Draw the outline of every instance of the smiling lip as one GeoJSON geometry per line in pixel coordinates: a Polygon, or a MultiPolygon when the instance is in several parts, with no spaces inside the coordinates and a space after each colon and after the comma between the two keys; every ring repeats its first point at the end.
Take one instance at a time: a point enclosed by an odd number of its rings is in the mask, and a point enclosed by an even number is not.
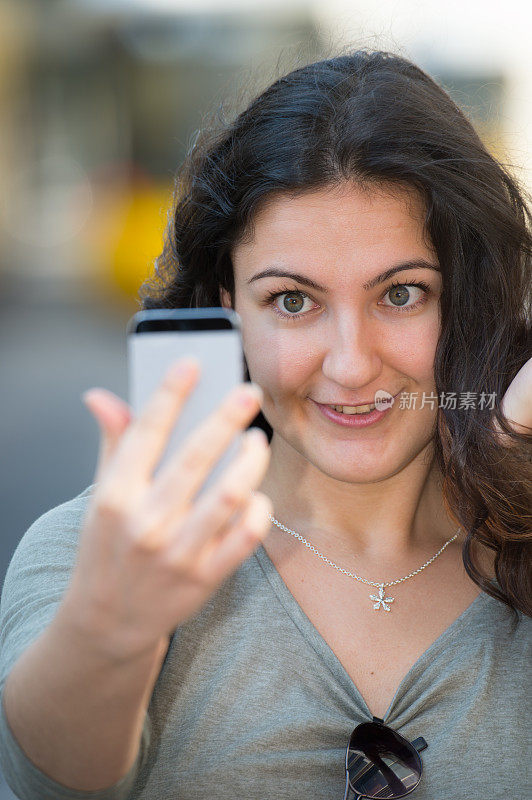
{"type": "MultiPolygon", "coordinates": [[[[317,409],[327,418],[331,421],[345,427],[361,428],[370,426],[380,421],[393,410],[393,405],[388,406],[387,408],[381,411],[374,409],[368,413],[347,415],[330,408],[328,404],[320,404],[312,400],[317,409]]],[[[393,398],[395,399],[398,396],[399,392],[393,398]]]]}
{"type": "MultiPolygon", "coordinates": [[[[373,399],[374,400],[360,401],[356,403],[348,402],[331,402],[319,401],[309,398],[319,405],[326,406],[357,407],[367,405],[375,405],[375,395],[373,399]]],[[[399,392],[392,396],[395,398],[398,396],[399,392]]]]}
{"type": "Polygon", "coordinates": [[[335,406],[348,407],[357,407],[367,405],[372,405],[376,404],[374,398],[372,401],[368,401],[356,403],[345,403],[334,402],[328,403],[317,401],[313,401],[321,405],[335,406]]]}
{"type": "Polygon", "coordinates": [[[375,405],[375,399],[371,400],[365,401],[364,402],[352,403],[342,402],[344,403],[336,402],[323,402],[314,400],[312,401],[320,405],[336,406],[349,407],[357,407],[367,405],[375,405]]]}

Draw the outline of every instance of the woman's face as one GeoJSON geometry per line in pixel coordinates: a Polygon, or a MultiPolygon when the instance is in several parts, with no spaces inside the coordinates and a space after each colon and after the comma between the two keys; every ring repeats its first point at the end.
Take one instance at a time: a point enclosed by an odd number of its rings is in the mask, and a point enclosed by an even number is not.
{"type": "MultiPolygon", "coordinates": [[[[236,246],[232,254],[235,278],[235,309],[241,318],[244,350],[251,379],[259,384],[264,391],[263,412],[273,430],[272,451],[302,457],[332,478],[353,483],[381,480],[399,471],[426,448],[434,434],[438,400],[422,404],[423,394],[435,396],[433,363],[440,327],[439,304],[441,281],[437,258],[423,234],[423,204],[415,192],[398,188],[393,195],[380,188],[365,189],[346,183],[337,189],[309,192],[295,200],[277,196],[256,215],[253,240],[236,246]],[[328,420],[312,401],[353,405],[374,401],[378,389],[391,395],[417,393],[415,408],[401,408],[401,395],[380,421],[365,428],[346,428],[328,420]],[[382,280],[382,273],[405,262],[419,262],[419,267],[403,269],[382,280]],[[298,273],[323,288],[311,288],[288,273],[298,273]],[[263,270],[277,269],[286,276],[258,277],[263,270]],[[428,286],[428,292],[411,284],[422,281],[428,286]],[[267,297],[273,292],[285,292],[273,300],[267,297]],[[392,281],[401,284],[391,289],[392,281]]],[[[222,306],[231,307],[228,292],[221,291],[222,306]]]]}

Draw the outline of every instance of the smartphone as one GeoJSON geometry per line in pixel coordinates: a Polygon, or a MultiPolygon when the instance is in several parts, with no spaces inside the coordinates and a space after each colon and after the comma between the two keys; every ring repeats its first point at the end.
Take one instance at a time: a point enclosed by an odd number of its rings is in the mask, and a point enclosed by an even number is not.
{"type": "MultiPolygon", "coordinates": [[[[161,383],[169,366],[180,358],[190,355],[196,357],[200,364],[200,374],[195,388],[187,399],[172,431],[165,451],[154,471],[154,477],[181,446],[189,434],[220,406],[224,398],[234,386],[245,381],[245,360],[242,344],[240,316],[233,310],[220,307],[178,309],[151,309],[138,312],[129,320],[126,326],[129,399],[135,418],[139,416],[148,400],[161,383]]],[[[240,431],[235,437],[212,468],[195,497],[199,497],[216,482],[240,449],[244,431],[240,431]]]]}

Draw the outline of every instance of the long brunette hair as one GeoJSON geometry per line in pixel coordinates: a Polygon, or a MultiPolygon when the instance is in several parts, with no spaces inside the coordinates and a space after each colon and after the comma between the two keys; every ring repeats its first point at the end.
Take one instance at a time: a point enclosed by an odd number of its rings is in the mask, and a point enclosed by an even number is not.
{"type": "MultiPolygon", "coordinates": [[[[234,277],[230,251],[253,232],[253,218],[264,202],[281,193],[291,196],[353,180],[359,184],[395,184],[416,189],[426,204],[425,226],[442,269],[441,328],[434,364],[436,392],[472,392],[494,397],[494,407],[439,408],[434,450],[442,476],[445,507],[467,534],[462,551],[464,566],[472,581],[513,610],[516,625],[519,611],[532,617],[531,580],[531,433],[518,433],[506,423],[499,404],[514,375],[531,355],[531,321],[532,315],[530,214],[523,191],[507,169],[490,154],[466,116],[430,76],[405,58],[383,51],[357,50],[299,67],[274,81],[231,121],[218,118],[202,129],[177,172],[173,202],[162,253],[155,263],[155,272],[139,289],[141,308],[220,306],[220,286],[229,292],[234,307],[234,277]],[[476,558],[476,542],[492,550],[498,586],[491,582],[476,558]],[[493,429],[493,413],[508,439],[504,446],[493,429]]],[[[260,412],[252,424],[263,428],[271,441],[272,428],[260,412]]]]}

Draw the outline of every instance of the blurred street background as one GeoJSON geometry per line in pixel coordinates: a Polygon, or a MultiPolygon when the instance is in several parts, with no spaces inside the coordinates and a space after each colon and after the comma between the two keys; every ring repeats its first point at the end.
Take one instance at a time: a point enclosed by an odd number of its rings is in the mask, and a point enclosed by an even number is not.
{"type": "MultiPolygon", "coordinates": [[[[75,496],[93,480],[99,441],[96,423],[79,397],[90,386],[104,386],[127,400],[126,322],[139,308],[136,292],[160,252],[176,167],[180,165],[205,115],[222,106],[229,119],[275,78],[301,64],[335,54],[335,48],[354,46],[393,50],[415,61],[443,85],[469,116],[491,151],[510,168],[525,188],[532,189],[532,51],[529,40],[530,7],[524,0],[417,1],[331,0],[232,0],[0,0],[0,472],[1,535],[0,540],[0,587],[15,547],[31,523],[47,510],[75,496]]],[[[0,778],[0,800],[15,797],[0,778]]]]}

